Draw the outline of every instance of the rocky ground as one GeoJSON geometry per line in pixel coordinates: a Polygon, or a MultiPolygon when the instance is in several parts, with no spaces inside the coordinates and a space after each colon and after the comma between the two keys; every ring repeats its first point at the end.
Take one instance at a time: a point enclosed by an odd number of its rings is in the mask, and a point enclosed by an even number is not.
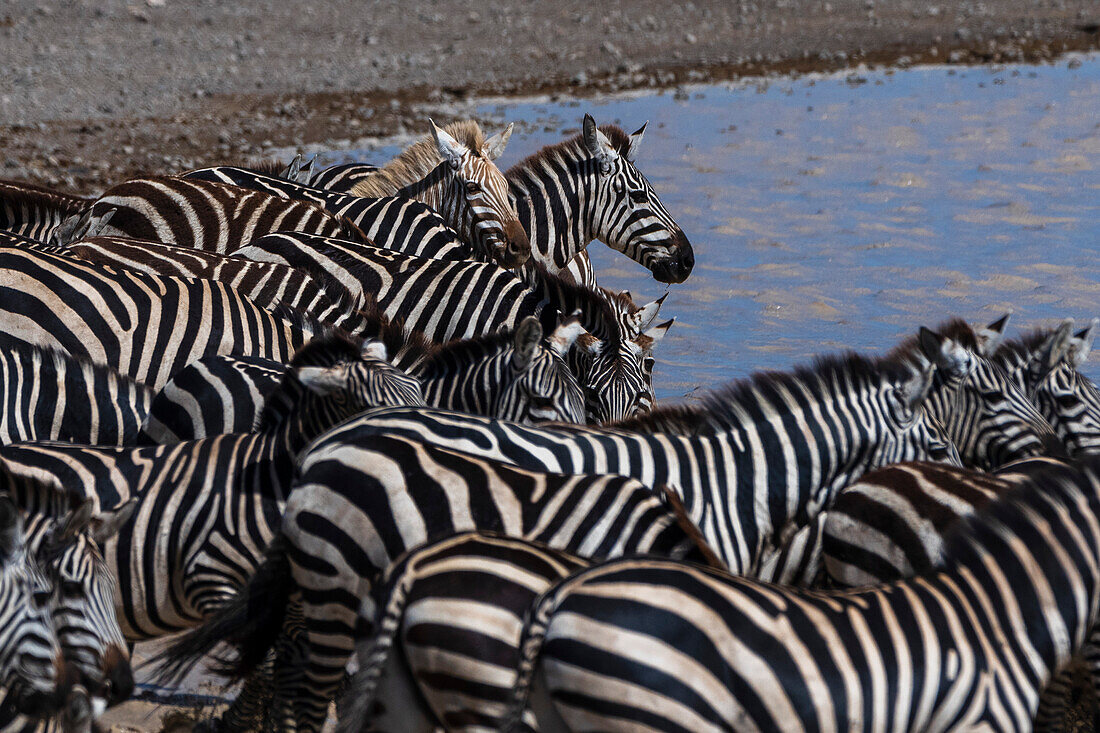
{"type": "Polygon", "coordinates": [[[0,92],[0,178],[23,179],[89,194],[134,173],[176,171],[201,165],[250,159],[273,149],[362,147],[363,139],[422,129],[428,113],[446,120],[451,102],[489,95],[547,92],[582,96],[610,90],[871,64],[972,63],[1048,59],[1064,51],[1095,48],[1100,40],[1100,6],[1093,0],[729,0],[606,2],[597,7],[582,0],[549,3],[503,0],[484,5],[448,0],[332,0],[310,3],[151,0],[1,0],[0,41],[4,59],[0,92]]]}

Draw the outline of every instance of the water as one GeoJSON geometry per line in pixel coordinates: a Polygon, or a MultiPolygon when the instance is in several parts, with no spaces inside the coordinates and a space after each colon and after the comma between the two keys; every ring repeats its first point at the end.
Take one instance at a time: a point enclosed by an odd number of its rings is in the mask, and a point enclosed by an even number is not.
{"type": "MultiPolygon", "coordinates": [[[[650,120],[638,164],[692,241],[698,265],[686,283],[673,286],[661,313],[677,321],[657,350],[657,396],[671,398],[763,368],[785,369],[816,354],[850,348],[869,353],[885,351],[923,324],[933,326],[951,315],[986,323],[1013,309],[1010,332],[1072,317],[1085,320],[1100,314],[1100,104],[1100,54],[1050,66],[940,67],[689,88],[676,95],[670,92],[565,102],[521,101],[479,106],[477,117],[520,123],[499,165],[503,169],[542,146],[577,132],[583,112],[631,130],[650,120]]],[[[600,243],[589,245],[601,285],[629,289],[640,304],[666,291],[644,269],[600,243]]],[[[362,154],[365,160],[384,162],[400,148],[392,146],[362,154]]]]}

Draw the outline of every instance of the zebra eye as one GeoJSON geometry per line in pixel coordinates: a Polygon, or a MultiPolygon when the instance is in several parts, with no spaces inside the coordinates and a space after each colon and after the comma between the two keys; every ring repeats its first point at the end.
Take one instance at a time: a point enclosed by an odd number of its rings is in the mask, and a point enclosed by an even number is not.
{"type": "Polygon", "coordinates": [[[83,585],[78,581],[63,581],[60,587],[62,595],[67,598],[74,598],[82,596],[84,592],[83,585]]]}
{"type": "Polygon", "coordinates": [[[32,600],[35,607],[40,609],[46,606],[50,601],[52,594],[49,590],[43,589],[37,589],[32,594],[32,600]]]}
{"type": "Polygon", "coordinates": [[[468,181],[466,184],[466,188],[467,192],[473,194],[478,193],[481,189],[480,185],[474,181],[468,181]]]}

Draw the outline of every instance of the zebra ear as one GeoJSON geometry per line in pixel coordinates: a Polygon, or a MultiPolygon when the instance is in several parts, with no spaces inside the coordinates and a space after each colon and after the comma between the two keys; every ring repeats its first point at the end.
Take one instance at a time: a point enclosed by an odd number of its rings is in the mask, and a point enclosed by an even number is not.
{"type": "Polygon", "coordinates": [[[640,128],[629,136],[629,145],[626,153],[626,157],[628,161],[634,162],[641,144],[644,133],[648,124],[647,120],[640,128]]]}
{"type": "Polygon", "coordinates": [[[294,156],[291,161],[277,176],[286,180],[296,181],[301,169],[303,157],[300,153],[294,156]]]}
{"type": "Polygon", "coordinates": [[[564,358],[570,349],[579,337],[587,332],[580,322],[579,315],[574,314],[568,319],[559,324],[556,328],[548,337],[549,348],[559,356],[564,358]]]}
{"type": "Polygon", "coordinates": [[[56,541],[67,541],[84,531],[91,525],[94,507],[94,502],[89,496],[77,508],[69,512],[64,521],[60,526],[57,535],[51,538],[56,541]]]}
{"type": "Polygon", "coordinates": [[[1059,325],[1057,329],[1040,344],[1030,358],[1038,365],[1031,368],[1036,373],[1032,378],[1036,383],[1050,373],[1062,360],[1067,358],[1071,343],[1072,331],[1074,323],[1073,319],[1065,319],[1059,325]]]}
{"type": "Polygon", "coordinates": [[[902,403],[910,412],[914,412],[926,398],[932,384],[932,378],[936,367],[930,362],[925,362],[913,365],[913,372],[909,379],[898,387],[898,394],[902,403]]]}
{"type": "Polygon", "coordinates": [[[0,561],[7,561],[24,547],[23,525],[22,516],[9,496],[3,495],[0,499],[0,561]]]}
{"type": "Polygon", "coordinates": [[[1011,311],[984,328],[980,329],[977,334],[979,346],[979,352],[982,356],[987,357],[992,356],[997,350],[1003,342],[1008,321],[1011,316],[1011,311]]]}
{"type": "Polygon", "coordinates": [[[434,139],[440,156],[454,168],[460,168],[462,159],[468,152],[466,147],[445,131],[435,125],[434,121],[429,118],[432,134],[434,139]]]}
{"type": "Polygon", "coordinates": [[[642,333],[651,325],[658,315],[661,306],[667,297],[667,292],[659,298],[643,306],[630,316],[632,327],[638,333],[642,333]]]}
{"type": "Polygon", "coordinates": [[[649,338],[651,342],[648,346],[649,350],[664,337],[669,329],[673,324],[675,320],[674,318],[656,325],[643,333],[642,335],[649,338]]]}
{"type": "Polygon", "coordinates": [[[138,499],[133,497],[112,510],[101,512],[92,519],[92,535],[97,544],[101,545],[116,535],[119,531],[132,517],[138,506],[138,499]]]}
{"type": "Polygon", "coordinates": [[[583,138],[585,146],[590,155],[600,164],[602,174],[610,172],[611,162],[616,154],[613,147],[607,137],[598,129],[594,120],[591,115],[586,113],[583,124],[583,138]]]}
{"type": "Polygon", "coordinates": [[[331,367],[300,366],[293,371],[300,383],[310,391],[320,396],[326,396],[346,388],[348,380],[348,373],[346,369],[338,366],[331,367]]]}
{"type": "Polygon", "coordinates": [[[1100,319],[1094,318],[1090,321],[1089,326],[1075,334],[1069,342],[1066,358],[1067,362],[1075,369],[1079,369],[1087,360],[1097,333],[1097,329],[1100,324],[1100,319]]]}
{"type": "Polygon", "coordinates": [[[918,342],[925,357],[940,370],[944,373],[945,378],[952,379],[960,379],[968,375],[971,370],[972,362],[966,349],[951,339],[943,336],[922,326],[920,330],[918,342]]]}
{"type": "Polygon", "coordinates": [[[386,361],[388,360],[388,355],[386,347],[383,342],[372,339],[367,339],[363,344],[361,350],[361,357],[364,359],[372,359],[386,361]]]}
{"type": "Polygon", "coordinates": [[[509,123],[505,130],[491,137],[485,142],[484,151],[489,160],[496,160],[504,151],[513,131],[514,123],[509,123]]]}
{"type": "Polygon", "coordinates": [[[521,371],[527,368],[534,358],[537,349],[542,339],[542,327],[537,318],[533,316],[527,316],[520,324],[514,334],[514,351],[512,359],[513,368],[517,371],[521,371]]]}

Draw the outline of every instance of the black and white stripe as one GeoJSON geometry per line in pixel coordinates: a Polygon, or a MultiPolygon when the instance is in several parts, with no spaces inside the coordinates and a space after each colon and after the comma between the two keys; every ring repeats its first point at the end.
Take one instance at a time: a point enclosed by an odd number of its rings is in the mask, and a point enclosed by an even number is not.
{"type": "MultiPolygon", "coordinates": [[[[307,654],[295,689],[281,689],[278,697],[298,712],[299,722],[307,727],[322,720],[331,689],[318,710],[317,685],[341,678],[351,647],[360,597],[390,561],[406,549],[465,530],[484,529],[535,539],[570,551],[599,556],[649,551],[664,555],[702,557],[697,537],[685,531],[681,516],[663,496],[635,480],[617,476],[574,476],[525,471],[513,466],[407,440],[382,438],[353,452],[311,451],[302,464],[302,476],[289,498],[280,537],[275,546],[286,553],[294,583],[293,595],[301,595],[305,616],[302,629],[307,654]],[[317,624],[320,613],[328,620],[317,624]]],[[[178,661],[174,650],[166,658],[178,661]]]]}
{"type": "Polygon", "coordinates": [[[0,230],[28,237],[44,243],[49,241],[55,232],[65,220],[74,215],[78,216],[92,203],[86,199],[22,182],[0,180],[0,230]]]}
{"type": "Polygon", "coordinates": [[[1005,343],[993,357],[1036,405],[1043,416],[1051,425],[1072,457],[1100,451],[1100,391],[1090,379],[1080,372],[1091,351],[1100,321],[1093,319],[1087,327],[1074,333],[1072,320],[1065,321],[1055,330],[1037,330],[1005,343]]]}
{"type": "Polygon", "coordinates": [[[256,260],[283,264],[309,271],[324,271],[354,292],[363,292],[376,299],[383,313],[439,344],[457,338],[469,338],[515,326],[526,316],[538,317],[547,333],[555,327],[558,316],[579,311],[582,325],[593,338],[580,340],[570,356],[570,363],[587,393],[588,419],[599,422],[627,417],[646,410],[652,403],[652,348],[671,322],[649,327],[644,333],[624,331],[621,324],[652,320],[657,310],[621,304],[622,299],[551,275],[536,265],[530,266],[526,282],[513,273],[489,263],[444,262],[352,246],[333,239],[295,234],[275,234],[253,242],[233,254],[256,260]]]}
{"type": "Polygon", "coordinates": [[[518,730],[520,709],[549,710],[569,729],[686,731],[803,729],[807,730],[885,730],[1030,730],[1042,687],[1081,645],[1096,618],[1100,589],[1100,467],[1093,463],[1082,473],[1052,466],[969,522],[949,546],[943,568],[890,586],[827,593],[779,587],[666,560],[612,559],[563,580],[535,605],[523,644],[527,657],[512,717],[518,730]],[[523,699],[534,681],[535,699],[523,699]]]}
{"type": "Polygon", "coordinates": [[[374,246],[419,256],[445,260],[492,259],[488,253],[483,255],[461,239],[436,211],[425,204],[410,198],[395,196],[369,198],[327,191],[247,169],[227,166],[220,166],[187,172],[183,178],[214,181],[260,191],[282,198],[309,201],[317,204],[334,214],[345,218],[360,229],[374,246]]]}
{"type": "Polygon", "coordinates": [[[302,328],[255,305],[226,285],[213,281],[116,271],[45,253],[8,248],[0,249],[0,314],[8,334],[28,342],[62,350],[74,356],[114,368],[123,375],[159,390],[175,372],[197,359],[216,354],[235,354],[287,361],[295,349],[310,337],[302,328]]]}
{"type": "Polygon", "coordinates": [[[544,149],[509,169],[506,173],[520,220],[529,234],[533,258],[555,273],[568,268],[585,284],[595,284],[585,247],[596,238],[648,268],[659,282],[683,283],[695,265],[691,244],[634,163],[646,125],[629,136],[616,126],[597,127],[592,117],[586,113],[581,135],[544,149]],[[577,265],[569,266],[581,254],[577,265]]]}
{"type": "MultiPolygon", "coordinates": [[[[261,236],[277,231],[295,231],[365,241],[363,233],[346,219],[334,215],[314,203],[281,198],[267,193],[214,182],[167,177],[134,178],[110,188],[87,208],[83,216],[90,221],[100,221],[93,234],[129,237],[213,252],[225,253],[261,236]]],[[[73,239],[62,239],[59,244],[68,244],[73,239]]]]}
{"type": "Polygon", "coordinates": [[[768,576],[775,553],[789,534],[812,520],[838,489],[869,468],[915,457],[928,457],[932,445],[942,440],[923,419],[922,402],[931,379],[931,366],[896,360],[871,361],[851,354],[788,374],[767,374],[728,388],[691,407],[668,408],[607,428],[534,428],[428,409],[374,411],[340,425],[315,442],[300,462],[300,479],[288,505],[283,534],[293,577],[305,596],[303,627],[309,641],[302,664],[308,674],[293,694],[295,708],[305,713],[298,723],[310,729],[319,726],[351,650],[360,598],[355,591],[330,593],[315,585],[319,578],[345,573],[353,589],[399,550],[427,537],[419,506],[431,501],[431,518],[445,521],[442,532],[464,528],[473,508],[486,507],[493,522],[505,521],[493,503],[466,505],[480,494],[481,471],[463,479],[458,504],[441,500],[437,491],[418,492],[415,487],[439,471],[413,471],[419,459],[377,445],[405,438],[422,452],[449,449],[535,471],[624,475],[649,486],[666,485],[682,497],[686,512],[731,571],[768,576]],[[389,481],[408,482],[410,489],[395,502],[334,516],[325,507],[360,506],[371,491],[389,481]],[[402,540],[385,554],[349,550],[374,532],[402,540]],[[341,548],[336,554],[319,550],[326,545],[341,548]],[[356,498],[334,499],[350,490],[356,498]]]}
{"type": "Polygon", "coordinates": [[[899,351],[913,353],[919,351],[937,366],[928,401],[928,411],[943,426],[966,466],[990,470],[1014,461],[1054,452],[1059,455],[1065,453],[1050,425],[992,356],[1001,345],[1008,315],[977,331],[964,321],[953,319],[934,332],[923,327],[915,340],[899,347],[899,351]]]}
{"type": "Polygon", "coordinates": [[[0,334],[0,444],[25,441],[54,440],[96,445],[125,445],[134,443],[152,402],[155,390],[122,375],[108,367],[70,356],[55,349],[35,346],[5,334],[0,334]]]}
{"type": "Polygon", "coordinates": [[[377,166],[364,163],[349,163],[334,165],[314,173],[308,182],[310,186],[341,193],[349,193],[359,182],[373,174],[378,170],[377,166]]]}
{"type": "MultiPolygon", "coordinates": [[[[544,339],[538,322],[530,317],[514,332],[508,330],[474,339],[459,340],[440,346],[431,345],[418,336],[379,318],[366,335],[383,341],[395,364],[420,381],[427,405],[533,424],[549,420],[574,423],[584,422],[584,398],[580,387],[563,358],[575,339],[583,333],[575,318],[567,320],[544,339]]],[[[142,437],[153,443],[166,444],[223,434],[252,431],[272,391],[278,386],[288,366],[267,360],[218,356],[195,362],[177,373],[154,398],[142,437]]]]}
{"type": "Polygon", "coordinates": [[[323,322],[352,331],[359,326],[355,311],[365,306],[361,299],[357,299],[335,279],[318,272],[307,273],[284,265],[249,260],[245,258],[130,238],[97,236],[77,241],[58,251],[81,260],[118,269],[179,277],[195,277],[223,282],[251,301],[269,310],[282,306],[294,308],[323,322]]]}

